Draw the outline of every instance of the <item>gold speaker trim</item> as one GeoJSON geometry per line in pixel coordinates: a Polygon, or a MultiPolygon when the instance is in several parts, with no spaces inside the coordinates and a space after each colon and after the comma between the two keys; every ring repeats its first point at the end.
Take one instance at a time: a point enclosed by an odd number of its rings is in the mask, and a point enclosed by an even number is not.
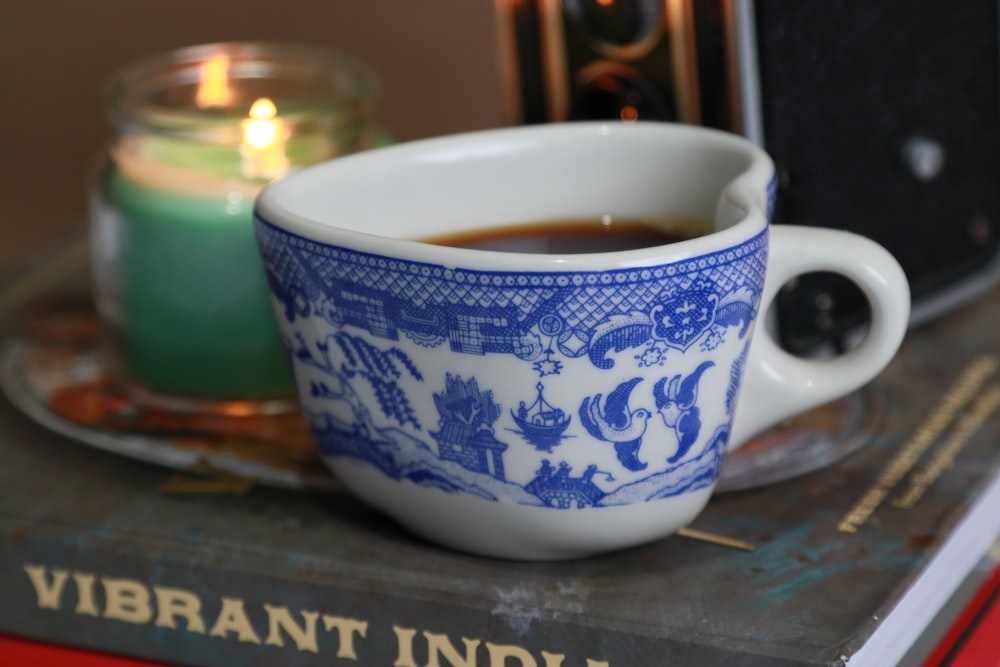
{"type": "MultiPolygon", "coordinates": [[[[664,34],[665,28],[669,25],[668,20],[666,3],[656,0],[649,3],[657,8],[656,20],[650,24],[650,28],[639,40],[626,44],[619,45],[608,41],[586,35],[587,41],[595,51],[609,59],[624,61],[636,60],[648,54],[656,45],[664,34]]],[[[567,5],[578,4],[579,0],[572,0],[562,4],[567,5]]],[[[564,13],[570,21],[576,21],[571,13],[564,13]]]]}
{"type": "Polygon", "coordinates": [[[671,48],[672,71],[674,99],[679,121],[685,123],[700,124],[702,120],[698,79],[698,65],[694,26],[694,17],[691,4],[692,0],[664,0],[671,48]]]}

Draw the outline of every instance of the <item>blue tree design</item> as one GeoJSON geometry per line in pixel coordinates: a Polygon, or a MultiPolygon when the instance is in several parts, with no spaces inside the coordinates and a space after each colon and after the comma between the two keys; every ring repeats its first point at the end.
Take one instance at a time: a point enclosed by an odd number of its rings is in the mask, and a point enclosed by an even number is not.
{"type": "Polygon", "coordinates": [[[434,394],[434,401],[442,422],[455,422],[478,428],[491,428],[501,414],[501,406],[494,402],[492,390],[480,391],[476,378],[471,378],[466,381],[459,377],[447,373],[444,392],[434,394]]]}
{"type": "Polygon", "coordinates": [[[350,386],[352,378],[362,378],[370,384],[384,416],[394,420],[401,425],[410,424],[419,431],[421,427],[406,393],[398,382],[406,374],[421,383],[424,378],[407,354],[396,347],[383,351],[359,337],[340,331],[317,343],[315,352],[309,348],[301,335],[297,335],[298,343],[293,354],[302,362],[337,378],[344,388],[343,392],[333,395],[328,388],[322,393],[326,397],[347,398],[356,394],[350,386]],[[335,367],[329,353],[331,339],[341,351],[339,368],[335,367]]]}

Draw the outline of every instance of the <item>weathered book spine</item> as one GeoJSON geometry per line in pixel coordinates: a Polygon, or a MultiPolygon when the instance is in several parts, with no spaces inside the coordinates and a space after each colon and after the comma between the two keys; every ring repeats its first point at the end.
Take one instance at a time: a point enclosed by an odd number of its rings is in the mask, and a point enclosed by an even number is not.
{"type": "Polygon", "coordinates": [[[26,526],[0,516],[3,534],[0,562],[0,633],[138,658],[199,667],[266,666],[313,667],[355,664],[376,667],[619,667],[642,665],[781,665],[802,664],[683,643],[607,627],[590,627],[545,618],[547,610],[527,607],[514,596],[501,597],[499,605],[457,604],[419,597],[405,590],[378,590],[365,586],[283,578],[280,572],[269,574],[234,570],[225,566],[229,554],[205,554],[160,544],[123,544],[115,534],[79,533],[59,526],[26,526]],[[154,548],[162,555],[148,556],[154,548]]]}

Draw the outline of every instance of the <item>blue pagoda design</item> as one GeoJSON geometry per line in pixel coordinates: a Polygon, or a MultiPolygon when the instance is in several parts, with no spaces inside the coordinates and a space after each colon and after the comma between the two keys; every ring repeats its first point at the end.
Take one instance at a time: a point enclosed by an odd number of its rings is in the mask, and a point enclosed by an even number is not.
{"type": "Polygon", "coordinates": [[[438,457],[443,460],[455,462],[469,470],[487,475],[502,481],[506,480],[502,456],[508,445],[496,439],[492,426],[501,415],[501,407],[493,401],[492,391],[480,389],[475,378],[464,380],[460,377],[446,374],[445,391],[434,394],[434,402],[440,416],[440,430],[431,434],[438,443],[438,457]]]}
{"type": "Polygon", "coordinates": [[[436,438],[438,445],[438,455],[440,459],[453,461],[472,471],[488,475],[502,481],[506,481],[502,456],[508,445],[496,439],[493,433],[487,429],[480,429],[470,425],[450,421],[444,423],[439,432],[431,434],[436,438]]]}

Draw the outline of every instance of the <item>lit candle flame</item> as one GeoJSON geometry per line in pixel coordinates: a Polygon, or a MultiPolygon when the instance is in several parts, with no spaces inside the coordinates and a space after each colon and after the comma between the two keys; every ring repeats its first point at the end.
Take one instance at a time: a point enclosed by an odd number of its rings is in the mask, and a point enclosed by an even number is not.
{"type": "Polygon", "coordinates": [[[246,143],[255,148],[265,148],[275,143],[278,129],[277,125],[278,121],[273,120],[277,112],[276,108],[272,101],[266,98],[262,98],[255,101],[249,112],[250,120],[245,123],[244,136],[246,143]]]}
{"type": "Polygon", "coordinates": [[[195,103],[199,108],[216,108],[231,105],[233,100],[233,92],[230,86],[228,77],[229,57],[224,54],[219,54],[206,61],[201,67],[200,83],[196,92],[195,103]]]}
{"type": "Polygon", "coordinates": [[[277,110],[275,105],[270,99],[260,98],[254,102],[249,111],[249,119],[243,122],[243,140],[241,148],[244,176],[250,178],[263,178],[270,179],[282,175],[288,170],[289,162],[285,152],[285,144],[287,137],[287,130],[283,121],[277,118],[277,110]]]}

